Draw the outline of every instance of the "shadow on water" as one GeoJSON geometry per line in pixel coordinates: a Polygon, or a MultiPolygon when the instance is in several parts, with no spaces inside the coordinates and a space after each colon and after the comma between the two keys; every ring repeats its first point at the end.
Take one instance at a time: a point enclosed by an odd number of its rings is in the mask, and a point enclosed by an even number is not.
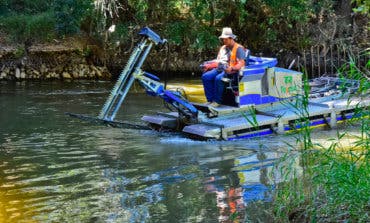
{"type": "MultiPolygon", "coordinates": [[[[156,132],[145,130],[122,129],[93,125],[65,116],[63,112],[72,112],[93,115],[98,114],[112,86],[111,82],[37,83],[29,83],[17,84],[1,82],[0,101],[1,108],[0,125],[0,220],[7,222],[182,222],[221,222],[255,220],[268,222],[269,216],[257,204],[268,205],[271,200],[271,192],[279,179],[271,178],[274,165],[285,145],[279,137],[260,138],[231,142],[205,141],[194,141],[177,134],[156,132]]],[[[134,91],[129,94],[117,119],[138,122],[141,116],[162,109],[162,102],[134,91]]]]}

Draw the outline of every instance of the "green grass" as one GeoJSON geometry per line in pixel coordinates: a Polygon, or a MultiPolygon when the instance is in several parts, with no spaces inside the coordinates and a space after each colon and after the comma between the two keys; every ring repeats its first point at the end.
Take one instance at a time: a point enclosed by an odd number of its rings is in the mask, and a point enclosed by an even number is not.
{"type": "Polygon", "coordinates": [[[14,15],[0,16],[0,30],[7,35],[8,41],[13,42],[23,42],[27,40],[42,41],[48,41],[55,37],[55,20],[52,12],[45,12],[34,15],[20,15],[18,14],[14,15]]]}
{"type": "MultiPolygon", "coordinates": [[[[357,222],[365,222],[370,218],[369,214],[370,208],[369,202],[370,194],[370,179],[369,148],[362,148],[361,152],[349,149],[348,151],[338,151],[338,144],[333,142],[329,148],[322,148],[315,150],[306,151],[298,154],[304,157],[309,163],[304,170],[306,174],[299,176],[293,169],[293,165],[289,165],[281,168],[284,177],[292,179],[277,186],[276,194],[274,203],[275,207],[274,211],[276,219],[279,222],[318,222],[336,222],[340,221],[357,222]]],[[[294,156],[285,156],[286,159],[296,160],[294,156]]]]}
{"type": "MultiPolygon", "coordinates": [[[[360,133],[358,136],[353,136],[346,132],[338,133],[334,139],[330,139],[326,145],[314,144],[311,138],[311,130],[308,125],[304,125],[307,108],[307,94],[304,94],[298,104],[297,109],[302,116],[302,123],[303,129],[299,131],[296,137],[299,148],[289,144],[290,149],[281,159],[281,163],[277,164],[276,169],[282,178],[283,182],[277,185],[274,198],[273,211],[275,222],[368,222],[370,210],[370,183],[369,146],[370,142],[369,113],[368,107],[355,109],[355,113],[360,114],[362,118],[355,120],[360,133]],[[351,143],[343,147],[342,142],[351,138],[351,143]],[[299,164],[300,169],[297,169],[297,161],[299,164]]],[[[368,97],[369,87],[369,83],[361,69],[355,66],[355,60],[351,59],[340,71],[343,78],[352,78],[360,81],[361,85],[357,96],[361,96],[368,97]]],[[[347,126],[353,124],[352,122],[347,122],[347,126]]]]}

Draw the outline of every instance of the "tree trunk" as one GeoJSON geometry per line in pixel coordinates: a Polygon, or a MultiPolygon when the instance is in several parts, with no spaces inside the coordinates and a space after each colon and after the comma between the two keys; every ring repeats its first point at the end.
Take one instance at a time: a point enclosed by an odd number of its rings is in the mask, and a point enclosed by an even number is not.
{"type": "Polygon", "coordinates": [[[338,28],[338,33],[340,37],[344,37],[353,36],[351,35],[352,27],[351,29],[352,22],[351,17],[352,9],[351,0],[340,0],[339,2],[338,0],[336,7],[335,6],[336,13],[338,17],[338,22],[337,20],[338,28]]]}

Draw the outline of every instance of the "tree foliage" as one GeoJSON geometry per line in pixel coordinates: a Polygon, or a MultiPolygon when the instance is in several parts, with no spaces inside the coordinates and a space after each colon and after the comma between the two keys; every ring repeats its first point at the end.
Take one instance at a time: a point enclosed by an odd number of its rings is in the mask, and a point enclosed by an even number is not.
{"type": "Polygon", "coordinates": [[[54,0],[54,9],[56,24],[55,23],[56,32],[60,35],[65,35],[78,33],[80,31],[80,27],[82,20],[89,12],[92,8],[92,2],[85,0],[54,0]]]}
{"type": "MultiPolygon", "coordinates": [[[[206,55],[214,52],[219,46],[219,37],[222,27],[231,26],[238,37],[238,42],[251,49],[253,53],[261,52],[271,56],[284,49],[294,52],[307,48],[316,41],[315,37],[320,33],[314,24],[323,24],[340,17],[335,17],[336,10],[342,10],[341,5],[352,7],[355,13],[360,13],[368,19],[369,1],[359,0],[346,0],[336,1],[326,0],[320,1],[312,0],[308,1],[302,0],[258,0],[252,1],[244,0],[150,0],[44,0],[0,0],[0,31],[11,36],[13,40],[22,41],[30,37],[35,33],[42,35],[54,36],[58,34],[63,36],[85,34],[102,42],[107,46],[117,47],[131,44],[139,28],[146,26],[153,28],[169,41],[172,48],[178,50],[184,55],[206,55]],[[24,23],[25,16],[43,18],[49,22],[44,22],[44,27],[29,24],[29,29],[36,29],[25,32],[19,29],[14,30],[13,25],[24,23]],[[107,31],[113,24],[118,28],[112,33],[107,31]],[[43,17],[47,12],[48,18],[43,17]],[[54,30],[49,29],[52,24],[54,30]]],[[[332,26],[326,29],[331,30],[332,26]]]]}

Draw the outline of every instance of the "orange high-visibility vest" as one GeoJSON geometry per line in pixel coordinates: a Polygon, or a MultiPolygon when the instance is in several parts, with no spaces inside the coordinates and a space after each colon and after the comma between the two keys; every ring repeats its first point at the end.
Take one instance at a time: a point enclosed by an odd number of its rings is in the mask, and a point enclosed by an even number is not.
{"type": "MultiPolygon", "coordinates": [[[[243,47],[243,49],[245,48],[241,45],[237,43],[235,43],[231,52],[231,54],[229,60],[229,66],[231,67],[237,65],[237,50],[239,47],[243,47]]],[[[217,59],[221,59],[222,54],[221,56],[220,53],[223,51],[221,50],[225,50],[226,46],[227,45],[223,45],[220,50],[218,55],[217,59]]]]}

